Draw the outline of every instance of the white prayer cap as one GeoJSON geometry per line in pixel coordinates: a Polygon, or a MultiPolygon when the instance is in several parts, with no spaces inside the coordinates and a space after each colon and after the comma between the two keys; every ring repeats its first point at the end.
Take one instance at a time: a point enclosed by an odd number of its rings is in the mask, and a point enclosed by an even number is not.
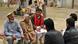
{"type": "Polygon", "coordinates": [[[29,17],[29,14],[24,14],[23,18],[26,19],[24,18],[29,17]]]}
{"type": "Polygon", "coordinates": [[[7,17],[10,16],[15,16],[14,13],[14,11],[13,11],[9,13],[8,12],[7,17]]]}
{"type": "Polygon", "coordinates": [[[24,17],[30,16],[29,15],[29,14],[25,14],[24,17]]]}
{"type": "Polygon", "coordinates": [[[7,16],[11,15],[13,12],[13,11],[9,13],[8,12],[7,16]]]}

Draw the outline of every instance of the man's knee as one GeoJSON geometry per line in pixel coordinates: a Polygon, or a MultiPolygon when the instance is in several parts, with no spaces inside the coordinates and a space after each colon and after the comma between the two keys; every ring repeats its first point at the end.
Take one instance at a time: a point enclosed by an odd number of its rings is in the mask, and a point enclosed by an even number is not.
{"type": "Polygon", "coordinates": [[[18,40],[17,44],[22,44],[23,42],[22,38],[21,40],[18,40]]]}
{"type": "Polygon", "coordinates": [[[13,39],[11,38],[7,38],[8,44],[13,44],[13,39]]]}
{"type": "Polygon", "coordinates": [[[8,40],[11,41],[14,39],[12,37],[8,37],[6,38],[8,42],[8,40]]]}

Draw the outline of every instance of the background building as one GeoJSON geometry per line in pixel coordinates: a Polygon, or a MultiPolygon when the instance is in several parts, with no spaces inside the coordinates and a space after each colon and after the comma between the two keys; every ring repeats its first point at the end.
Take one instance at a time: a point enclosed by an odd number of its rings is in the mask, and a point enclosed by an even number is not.
{"type": "Polygon", "coordinates": [[[57,6],[56,7],[69,8],[74,8],[78,9],[78,0],[48,0],[47,4],[48,2],[48,5],[51,4],[51,1],[54,6],[55,4],[53,3],[56,3],[57,6]]]}

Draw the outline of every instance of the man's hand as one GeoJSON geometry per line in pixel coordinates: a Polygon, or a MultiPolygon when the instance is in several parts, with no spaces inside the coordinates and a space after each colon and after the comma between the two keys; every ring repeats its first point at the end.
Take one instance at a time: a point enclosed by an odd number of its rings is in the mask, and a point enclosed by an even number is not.
{"type": "Polygon", "coordinates": [[[24,39],[24,35],[21,35],[21,38],[24,39]]]}
{"type": "Polygon", "coordinates": [[[13,40],[16,40],[16,37],[14,33],[13,38],[13,40]]]}

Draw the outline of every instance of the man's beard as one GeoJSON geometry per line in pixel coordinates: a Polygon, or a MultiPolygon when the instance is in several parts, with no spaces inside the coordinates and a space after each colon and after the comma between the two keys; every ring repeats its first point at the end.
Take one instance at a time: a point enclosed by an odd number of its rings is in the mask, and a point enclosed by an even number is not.
{"type": "Polygon", "coordinates": [[[13,20],[8,20],[12,23],[15,21],[13,20]]]}

